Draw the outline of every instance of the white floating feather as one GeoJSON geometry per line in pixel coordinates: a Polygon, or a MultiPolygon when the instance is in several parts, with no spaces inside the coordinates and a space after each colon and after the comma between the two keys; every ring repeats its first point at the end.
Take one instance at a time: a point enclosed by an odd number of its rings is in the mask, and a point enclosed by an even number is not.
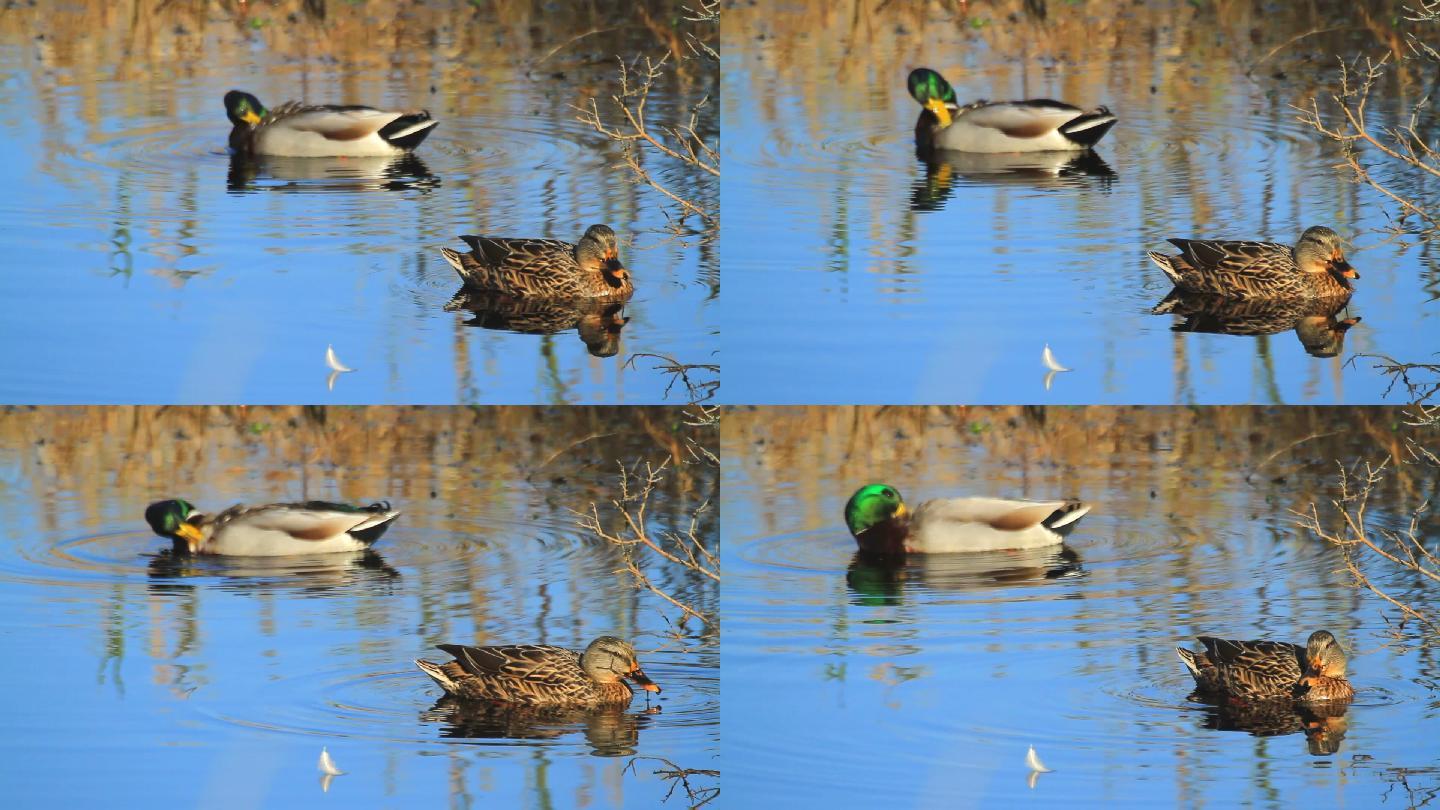
{"type": "Polygon", "coordinates": [[[1046,768],[1037,755],[1032,744],[1028,749],[1026,757],[1026,764],[1033,773],[1045,773],[1052,772],[1052,769],[1046,768]]]}
{"type": "Polygon", "coordinates": [[[334,776],[346,773],[336,766],[325,747],[322,747],[322,751],[319,757],[318,766],[319,771],[329,776],[334,776]]]}
{"type": "Polygon", "coordinates": [[[1063,366],[1056,359],[1047,343],[1044,347],[1042,354],[1042,361],[1046,368],[1055,372],[1064,372],[1072,370],[1063,366]]]}
{"type": "Polygon", "coordinates": [[[327,345],[326,358],[326,363],[330,369],[336,372],[350,372],[355,370],[342,364],[339,360],[333,349],[333,345],[327,345]]]}

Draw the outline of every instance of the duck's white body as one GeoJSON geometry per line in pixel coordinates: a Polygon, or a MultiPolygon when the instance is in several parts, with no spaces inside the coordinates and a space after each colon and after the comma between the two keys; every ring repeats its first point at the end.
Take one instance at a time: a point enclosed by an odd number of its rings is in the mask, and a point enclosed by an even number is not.
{"type": "Polygon", "coordinates": [[[1080,151],[1088,149],[1114,124],[1117,118],[1102,107],[1088,112],[1072,105],[1046,100],[992,103],[982,102],[954,109],[951,125],[933,130],[933,146],[940,149],[981,153],[1004,153],[1058,151],[1080,151]]]}
{"type": "Polygon", "coordinates": [[[906,551],[914,553],[970,552],[1034,548],[1060,544],[1071,526],[1091,510],[1090,505],[1075,501],[1032,501],[986,498],[958,498],[926,501],[914,509],[909,519],[909,533],[905,540],[906,551]]]}
{"type": "Polygon", "coordinates": [[[221,513],[211,522],[202,525],[207,536],[200,549],[202,553],[241,556],[274,556],[355,551],[368,548],[383,531],[383,527],[401,514],[397,510],[347,512],[286,506],[252,508],[234,507],[221,513]]]}
{"type": "Polygon", "coordinates": [[[439,122],[432,119],[417,120],[383,135],[381,130],[397,120],[414,114],[404,112],[380,110],[366,107],[314,107],[297,109],[284,105],[272,113],[273,123],[263,123],[256,128],[253,137],[255,154],[289,157],[370,157],[402,155],[410,151],[395,144],[412,142],[417,134],[426,132],[439,122]]]}

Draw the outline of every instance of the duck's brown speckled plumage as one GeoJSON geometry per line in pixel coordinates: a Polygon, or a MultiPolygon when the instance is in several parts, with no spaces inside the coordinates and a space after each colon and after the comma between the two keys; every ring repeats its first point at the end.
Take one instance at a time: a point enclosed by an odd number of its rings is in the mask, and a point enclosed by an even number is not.
{"type": "Polygon", "coordinates": [[[1173,239],[1168,240],[1181,251],[1179,256],[1150,251],[1146,254],[1184,294],[1213,296],[1230,300],[1297,299],[1312,298],[1343,299],[1349,297],[1353,289],[1349,279],[1360,277],[1345,259],[1338,234],[1324,226],[1308,228],[1294,248],[1277,242],[1173,239]]]}
{"type": "Polygon", "coordinates": [[[616,236],[607,225],[590,226],[577,244],[545,239],[501,238],[464,235],[460,237],[472,250],[464,254],[442,247],[442,254],[460,276],[466,287],[472,290],[501,293],[521,298],[600,298],[616,300],[628,299],[633,292],[630,274],[619,260],[616,236]]]}
{"type": "Polygon", "coordinates": [[[634,694],[626,678],[650,691],[661,691],[641,670],[632,645],[616,637],[602,636],[591,643],[583,654],[561,647],[542,645],[469,646],[445,644],[437,647],[456,659],[442,665],[418,659],[415,664],[449,694],[460,699],[525,706],[596,706],[628,703],[634,694]]]}
{"type": "Polygon", "coordinates": [[[1312,633],[1304,646],[1281,642],[1228,640],[1211,637],[1198,637],[1204,651],[1177,648],[1177,653],[1195,680],[1197,692],[1205,696],[1249,700],[1288,699],[1304,701],[1349,700],[1355,692],[1345,677],[1346,658],[1335,637],[1326,630],[1312,633]]]}

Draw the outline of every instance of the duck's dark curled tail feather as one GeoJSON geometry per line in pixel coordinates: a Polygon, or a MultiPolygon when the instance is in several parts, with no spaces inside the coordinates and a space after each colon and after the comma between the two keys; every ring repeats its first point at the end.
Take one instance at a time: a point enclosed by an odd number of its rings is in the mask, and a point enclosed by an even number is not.
{"type": "Polygon", "coordinates": [[[1068,501],[1041,522],[1043,526],[1062,535],[1068,533],[1076,522],[1090,511],[1090,506],[1078,500],[1068,501]]]}
{"type": "Polygon", "coordinates": [[[405,150],[413,150],[425,140],[438,123],[426,110],[400,116],[380,129],[378,134],[388,143],[397,148],[405,150]]]}
{"type": "Polygon", "coordinates": [[[1102,106],[1091,112],[1079,116],[1062,125],[1058,130],[1073,142],[1086,147],[1093,147],[1114,125],[1119,119],[1106,108],[1102,106]]]}

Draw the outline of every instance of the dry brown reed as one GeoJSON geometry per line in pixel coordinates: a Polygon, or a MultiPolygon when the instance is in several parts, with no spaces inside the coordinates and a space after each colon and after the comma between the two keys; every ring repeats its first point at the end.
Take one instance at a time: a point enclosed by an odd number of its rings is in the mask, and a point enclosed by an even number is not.
{"type": "Polygon", "coordinates": [[[1388,528],[1370,517],[1369,508],[1382,482],[1399,467],[1430,479],[1432,491],[1436,479],[1440,477],[1440,407],[1420,407],[1406,413],[1407,425],[1422,431],[1422,436],[1406,436],[1401,452],[1377,463],[1363,460],[1339,465],[1339,494],[1329,502],[1336,516],[1323,516],[1315,504],[1297,514],[1299,525],[1340,550],[1354,587],[1367,589],[1397,609],[1402,617],[1391,633],[1398,642],[1406,636],[1407,622],[1413,621],[1429,642],[1440,641],[1440,614],[1431,595],[1440,584],[1440,556],[1427,543],[1429,533],[1423,522],[1431,504],[1428,496],[1409,509],[1407,524],[1398,529],[1388,528]],[[1383,577],[1387,585],[1376,581],[1383,577]],[[1408,576],[1397,577],[1397,571],[1408,576]]]}
{"type": "Polygon", "coordinates": [[[1428,192],[1429,186],[1423,182],[1406,188],[1382,179],[1385,174],[1408,173],[1440,181],[1440,152],[1431,147],[1432,95],[1440,80],[1440,53],[1430,44],[1440,32],[1440,0],[1419,0],[1419,6],[1404,8],[1397,16],[1404,28],[1392,33],[1384,54],[1338,58],[1340,70],[1337,89],[1330,90],[1325,112],[1316,98],[1301,107],[1300,120],[1343,148],[1344,168],[1354,182],[1367,184],[1398,205],[1399,215],[1391,227],[1392,232],[1431,235],[1440,229],[1440,207],[1428,192]],[[1414,86],[1417,79],[1429,83],[1406,112],[1394,118],[1381,114],[1379,122],[1371,115],[1368,104],[1391,71],[1397,72],[1402,83],[1414,86]],[[1378,164],[1365,160],[1378,157],[1378,164]]]}
{"type": "Polygon", "coordinates": [[[668,46],[663,55],[617,56],[619,91],[611,94],[604,110],[594,97],[576,108],[579,120],[621,147],[621,160],[635,183],[650,187],[670,201],[678,212],[671,217],[673,232],[680,237],[694,232],[686,224],[692,215],[702,223],[699,234],[705,242],[718,239],[720,214],[716,190],[720,174],[719,153],[706,134],[718,132],[718,113],[710,92],[691,105],[680,121],[656,122],[648,107],[651,91],[669,69],[694,71],[696,62],[711,84],[718,84],[718,55],[710,43],[717,37],[719,25],[718,0],[700,0],[699,6],[685,9],[685,31],[659,23],[642,9],[639,16],[668,46]],[[661,179],[658,173],[678,166],[691,178],[699,178],[700,194],[686,194],[661,179]],[[608,114],[618,117],[618,123],[607,123],[608,114]]]}
{"type": "Polygon", "coordinates": [[[598,505],[592,502],[589,511],[577,514],[580,528],[620,551],[623,566],[616,572],[629,575],[636,589],[649,591],[680,612],[678,619],[666,618],[673,628],[672,638],[683,641],[691,618],[702,624],[701,637],[718,638],[719,615],[713,599],[706,598],[704,605],[686,600],[657,580],[653,572],[666,570],[677,573],[681,582],[698,586],[708,597],[717,593],[721,578],[719,557],[713,545],[714,501],[719,491],[711,489],[692,510],[684,526],[658,530],[649,518],[652,501],[671,475],[690,475],[688,468],[712,469],[719,464],[714,448],[719,436],[719,408],[689,408],[680,421],[693,432],[672,447],[669,455],[660,463],[639,460],[619,464],[617,493],[607,502],[618,519],[607,521],[598,505]]]}
{"type": "Polygon", "coordinates": [[[718,784],[702,785],[692,785],[691,778],[699,776],[718,780],[720,774],[720,770],[682,768],[664,757],[652,756],[639,756],[631,758],[624,769],[634,771],[639,760],[650,760],[658,762],[668,767],[657,769],[651,772],[672,783],[662,801],[668,802],[678,787],[684,790],[691,810],[704,806],[719,796],[720,788],[718,784]]]}
{"type": "MultiPolygon", "coordinates": [[[[678,408],[622,407],[352,407],[284,406],[125,407],[0,408],[0,448],[23,464],[42,492],[97,492],[119,487],[129,499],[180,495],[210,478],[231,478],[234,471],[262,466],[254,485],[265,492],[235,493],[249,497],[376,499],[382,497],[398,502],[428,499],[433,491],[461,491],[475,482],[471,470],[482,462],[491,475],[519,480],[549,474],[559,457],[570,456],[567,461],[637,456],[665,459],[709,431],[686,424],[678,408]],[[405,475],[421,462],[424,475],[405,475]]],[[[699,485],[694,475],[676,476],[666,496],[681,502],[699,485]]],[[[598,497],[607,485],[598,476],[581,490],[598,497]]]]}

